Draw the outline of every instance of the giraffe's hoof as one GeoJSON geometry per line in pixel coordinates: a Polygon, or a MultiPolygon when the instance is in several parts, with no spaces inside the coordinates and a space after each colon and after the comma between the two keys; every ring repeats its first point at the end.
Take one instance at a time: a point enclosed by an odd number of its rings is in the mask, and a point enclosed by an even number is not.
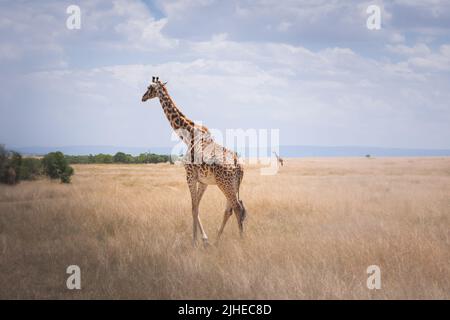
{"type": "Polygon", "coordinates": [[[205,239],[203,239],[203,245],[205,248],[209,247],[209,243],[207,238],[205,239]]]}

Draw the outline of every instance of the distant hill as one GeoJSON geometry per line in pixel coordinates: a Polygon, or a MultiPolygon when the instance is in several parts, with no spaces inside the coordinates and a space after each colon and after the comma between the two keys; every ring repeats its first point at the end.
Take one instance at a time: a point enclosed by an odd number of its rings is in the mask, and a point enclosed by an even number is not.
{"type": "MultiPolygon", "coordinates": [[[[375,157],[403,157],[426,156],[450,156],[450,149],[418,149],[396,148],[370,147],[354,146],[281,146],[278,151],[279,155],[283,157],[362,157],[368,155],[375,157]]],[[[60,151],[69,155],[83,155],[104,153],[105,154],[114,154],[119,151],[135,155],[146,152],[150,152],[158,154],[170,154],[173,147],[132,147],[110,146],[72,146],[50,147],[20,147],[16,148],[7,146],[8,148],[19,152],[23,154],[32,155],[42,155],[54,151],[60,151]]],[[[271,153],[269,149],[267,156],[271,153]]],[[[241,150],[240,154],[245,154],[241,150]]]]}
{"type": "Polygon", "coordinates": [[[396,148],[368,147],[356,146],[280,146],[280,152],[281,156],[288,157],[358,157],[368,155],[382,157],[403,157],[426,156],[450,156],[450,149],[418,149],[396,148]]]}

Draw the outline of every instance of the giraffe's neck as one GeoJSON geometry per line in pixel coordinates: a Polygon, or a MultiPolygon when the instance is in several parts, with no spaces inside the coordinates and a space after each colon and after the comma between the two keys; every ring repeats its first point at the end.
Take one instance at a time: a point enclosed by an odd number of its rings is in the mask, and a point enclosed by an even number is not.
{"type": "Polygon", "coordinates": [[[191,144],[191,137],[193,134],[195,127],[194,122],[186,117],[177,107],[168,93],[166,88],[161,86],[158,91],[158,95],[161,105],[166,116],[171,126],[174,130],[180,137],[188,146],[191,144]]]}
{"type": "Polygon", "coordinates": [[[237,164],[237,154],[226,149],[215,142],[208,129],[204,126],[196,124],[185,116],[177,107],[170,96],[165,87],[161,86],[158,90],[158,96],[164,112],[170,124],[174,130],[181,139],[188,147],[187,153],[190,154],[190,158],[191,164],[198,160],[213,159],[218,161],[237,164]]]}

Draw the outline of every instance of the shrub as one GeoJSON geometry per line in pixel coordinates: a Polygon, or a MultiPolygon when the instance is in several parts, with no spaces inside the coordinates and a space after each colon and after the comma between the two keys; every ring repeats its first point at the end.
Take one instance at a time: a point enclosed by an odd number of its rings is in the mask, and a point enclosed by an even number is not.
{"type": "Polygon", "coordinates": [[[40,159],[32,158],[23,158],[21,162],[20,170],[19,175],[18,174],[20,180],[32,180],[36,179],[36,177],[42,174],[42,163],[40,159]]]}
{"type": "Polygon", "coordinates": [[[65,155],[65,157],[67,160],[69,164],[86,164],[91,163],[90,161],[90,157],[85,155],[77,156],[79,155],[65,155]]]}
{"type": "Polygon", "coordinates": [[[44,157],[42,161],[43,168],[46,175],[53,179],[61,179],[61,182],[66,183],[70,183],[70,176],[73,175],[74,171],[72,167],[70,167],[67,160],[62,152],[51,152],[44,157]]]}
{"type": "Polygon", "coordinates": [[[19,153],[11,151],[6,150],[3,145],[0,145],[0,182],[4,183],[13,184],[17,183],[20,179],[20,174],[22,161],[22,157],[19,153]]]}
{"type": "Polygon", "coordinates": [[[95,163],[113,163],[113,156],[112,156],[108,154],[96,154],[94,158],[95,163]]]}
{"type": "Polygon", "coordinates": [[[67,166],[64,171],[61,175],[60,178],[62,183],[70,183],[71,181],[71,176],[73,175],[74,171],[73,167],[67,166]]]}
{"type": "Polygon", "coordinates": [[[3,145],[0,145],[0,181],[2,182],[6,182],[4,180],[6,172],[8,169],[8,157],[7,152],[3,145]]]}

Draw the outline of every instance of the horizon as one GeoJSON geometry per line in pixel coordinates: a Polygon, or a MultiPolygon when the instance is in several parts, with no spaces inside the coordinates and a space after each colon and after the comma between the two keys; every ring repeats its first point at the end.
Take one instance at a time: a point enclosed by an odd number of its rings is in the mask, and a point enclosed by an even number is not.
{"type": "MultiPolygon", "coordinates": [[[[170,148],[174,145],[156,145],[152,146],[136,145],[125,146],[115,145],[91,145],[87,144],[71,145],[16,145],[10,146],[3,144],[6,148],[11,150],[15,149],[38,148],[65,148],[86,147],[90,148],[101,147],[124,148],[149,148],[147,149],[156,148],[154,149],[163,148],[170,148]]],[[[368,146],[360,145],[323,145],[301,144],[284,144],[279,147],[307,147],[330,148],[373,148],[388,149],[423,150],[450,150],[450,148],[439,148],[415,147],[413,148],[409,147],[405,147],[393,146],[385,147],[377,145],[366,145],[368,146]]]]}
{"type": "MultiPolygon", "coordinates": [[[[341,157],[357,157],[369,155],[371,156],[402,157],[421,157],[419,156],[431,157],[435,156],[442,157],[450,156],[450,149],[405,148],[389,148],[374,146],[341,146],[297,145],[281,145],[276,151],[283,157],[341,157]]],[[[18,152],[24,155],[44,155],[50,152],[60,151],[68,155],[82,155],[108,154],[113,155],[118,152],[123,152],[135,156],[144,153],[167,154],[179,155],[179,152],[172,152],[174,146],[160,147],[131,146],[83,145],[75,145],[71,146],[38,146],[10,147],[6,146],[7,149],[18,152]]],[[[259,158],[263,158],[271,154],[272,149],[265,149],[251,148],[252,152],[248,148],[237,152],[245,158],[250,158],[257,153],[259,158]]]]}

